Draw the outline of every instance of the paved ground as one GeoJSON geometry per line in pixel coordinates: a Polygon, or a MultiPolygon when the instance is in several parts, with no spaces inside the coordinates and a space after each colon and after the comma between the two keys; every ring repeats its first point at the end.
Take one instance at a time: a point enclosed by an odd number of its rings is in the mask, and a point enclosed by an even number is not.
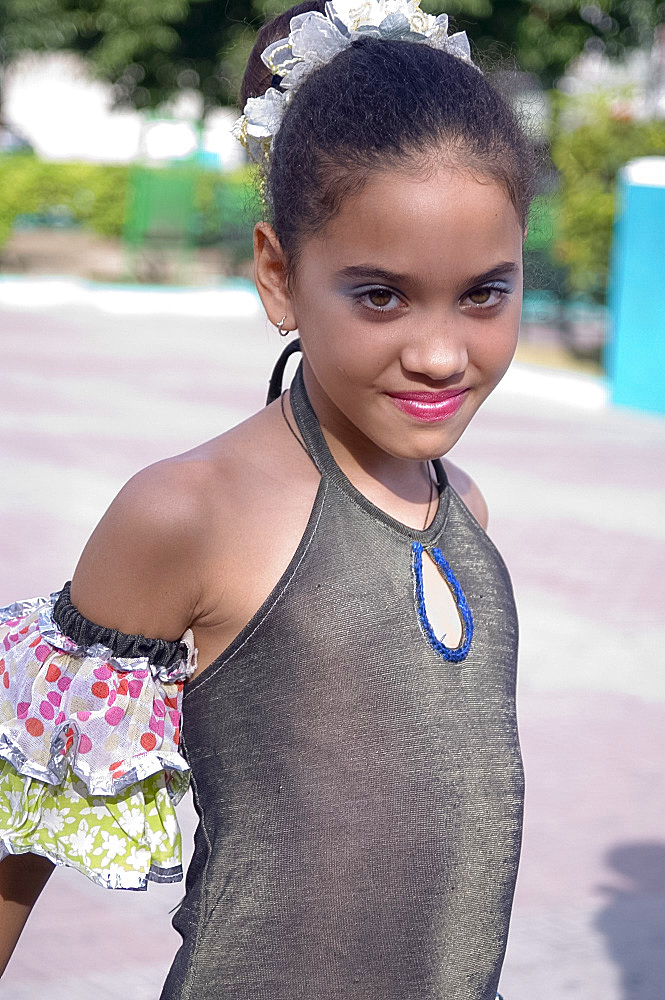
{"type": "MultiPolygon", "coordinates": [[[[665,600],[665,420],[609,409],[597,381],[518,367],[478,416],[453,456],[477,478],[490,501],[491,532],[511,567],[520,608],[522,631],[520,717],[527,776],[527,806],[524,851],[502,991],[508,1000],[661,1000],[665,997],[665,600]]],[[[138,467],[211,436],[261,406],[271,363],[279,348],[246,291],[173,292],[87,291],[81,285],[0,280],[0,345],[4,386],[0,402],[0,445],[4,487],[0,495],[0,602],[57,589],[68,578],[88,534],[119,487],[138,467]]],[[[154,886],[146,893],[111,893],[97,888],[73,871],[58,870],[49,884],[0,986],[0,999],[155,1000],[178,941],[167,912],[181,897],[182,886],[154,886]]],[[[187,842],[195,824],[187,801],[180,813],[187,842]]]]}

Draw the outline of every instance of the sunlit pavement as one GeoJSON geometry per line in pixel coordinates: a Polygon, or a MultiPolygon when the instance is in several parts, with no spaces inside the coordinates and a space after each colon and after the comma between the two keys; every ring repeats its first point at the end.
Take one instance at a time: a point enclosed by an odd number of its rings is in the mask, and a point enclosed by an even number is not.
{"type": "MultiPolygon", "coordinates": [[[[520,367],[496,391],[452,455],[475,476],[490,502],[490,532],[511,568],[521,614],[520,718],[527,777],[527,809],[523,859],[501,992],[510,1000],[664,1000],[665,986],[665,420],[607,408],[602,385],[592,379],[520,367]]],[[[69,578],[85,539],[122,483],[140,467],[218,434],[262,405],[272,362],[281,346],[247,287],[184,292],[97,288],[69,281],[0,281],[0,347],[1,353],[0,444],[4,485],[0,495],[0,603],[57,589],[69,578]]],[[[152,886],[147,893],[110,892],[97,888],[76,872],[56,870],[0,986],[0,998],[155,1000],[179,941],[167,913],[181,898],[183,886],[152,886]]],[[[179,809],[186,842],[190,842],[195,820],[189,800],[179,809]]]]}

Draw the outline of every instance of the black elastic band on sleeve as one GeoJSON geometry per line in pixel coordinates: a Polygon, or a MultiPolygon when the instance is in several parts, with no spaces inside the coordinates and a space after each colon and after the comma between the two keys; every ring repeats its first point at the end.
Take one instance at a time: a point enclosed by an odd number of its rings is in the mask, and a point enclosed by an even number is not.
{"type": "Polygon", "coordinates": [[[62,633],[81,646],[103,645],[109,648],[116,656],[129,658],[146,657],[151,664],[162,667],[167,667],[186,659],[188,654],[186,645],[177,641],[149,638],[142,635],[133,635],[98,625],[85,618],[71,602],[71,582],[66,582],[53,608],[53,619],[62,633]]]}

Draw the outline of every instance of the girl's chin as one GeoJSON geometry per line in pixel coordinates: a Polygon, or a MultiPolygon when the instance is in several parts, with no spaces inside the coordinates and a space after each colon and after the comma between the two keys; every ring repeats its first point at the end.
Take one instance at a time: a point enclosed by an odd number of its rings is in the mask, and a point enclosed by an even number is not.
{"type": "Polygon", "coordinates": [[[401,435],[397,437],[374,439],[374,443],[384,452],[394,458],[409,461],[429,461],[442,456],[452,449],[461,436],[466,426],[466,422],[463,426],[455,428],[447,427],[445,433],[429,428],[429,433],[414,435],[401,435]]]}
{"type": "Polygon", "coordinates": [[[384,450],[395,457],[425,461],[445,455],[457,442],[468,426],[476,408],[468,405],[472,401],[468,398],[454,413],[444,419],[421,421],[408,418],[408,424],[390,435],[390,441],[385,439],[387,446],[384,450]]]}

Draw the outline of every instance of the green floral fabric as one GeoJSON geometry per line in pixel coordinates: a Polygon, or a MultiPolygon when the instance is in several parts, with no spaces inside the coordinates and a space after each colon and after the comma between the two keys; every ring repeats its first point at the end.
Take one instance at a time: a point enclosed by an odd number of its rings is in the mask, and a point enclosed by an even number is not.
{"type": "MultiPolygon", "coordinates": [[[[148,881],[179,881],[182,877],[180,832],[168,783],[171,779],[162,771],[126,788],[115,796],[91,796],[86,786],[69,768],[62,783],[54,785],[21,775],[7,762],[0,763],[0,856],[29,852],[43,855],[55,863],[74,867],[102,886],[110,888],[145,889],[148,881]]],[[[178,776],[184,784],[187,776],[178,776]]],[[[177,797],[183,793],[180,786],[177,797]]]]}

